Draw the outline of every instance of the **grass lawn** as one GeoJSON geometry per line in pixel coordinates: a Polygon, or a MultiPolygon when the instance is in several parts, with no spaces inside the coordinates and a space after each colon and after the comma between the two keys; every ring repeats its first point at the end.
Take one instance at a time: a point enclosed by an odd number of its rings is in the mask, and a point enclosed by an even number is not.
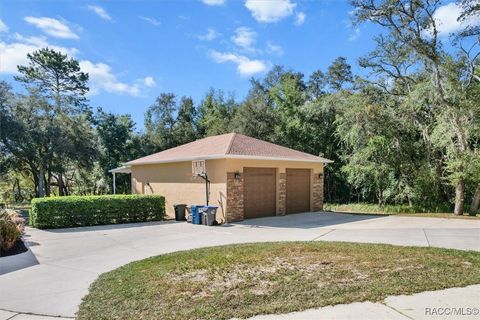
{"type": "Polygon", "coordinates": [[[324,210],[341,213],[379,215],[395,215],[415,217],[428,217],[454,219],[461,219],[480,220],[480,215],[474,216],[469,216],[467,211],[461,216],[454,215],[453,213],[448,213],[439,211],[437,212],[429,212],[427,209],[419,207],[402,205],[386,205],[382,207],[374,204],[355,203],[351,204],[324,204],[324,210]]]}
{"type": "Polygon", "coordinates": [[[199,249],[163,255],[128,264],[116,270],[103,274],[91,285],[89,294],[84,298],[78,313],[78,319],[214,319],[245,318],[260,314],[277,314],[357,301],[379,301],[389,295],[410,294],[424,291],[463,286],[480,283],[480,253],[436,248],[401,247],[386,245],[327,242],[279,242],[273,243],[234,245],[199,249]]]}

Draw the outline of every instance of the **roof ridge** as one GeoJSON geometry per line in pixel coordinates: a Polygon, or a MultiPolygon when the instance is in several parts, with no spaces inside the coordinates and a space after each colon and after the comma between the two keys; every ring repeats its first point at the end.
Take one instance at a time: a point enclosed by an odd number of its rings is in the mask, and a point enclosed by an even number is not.
{"type": "Polygon", "coordinates": [[[232,137],[226,150],[225,154],[230,154],[230,149],[231,151],[232,146],[237,134],[234,131],[232,134],[232,137]]]}

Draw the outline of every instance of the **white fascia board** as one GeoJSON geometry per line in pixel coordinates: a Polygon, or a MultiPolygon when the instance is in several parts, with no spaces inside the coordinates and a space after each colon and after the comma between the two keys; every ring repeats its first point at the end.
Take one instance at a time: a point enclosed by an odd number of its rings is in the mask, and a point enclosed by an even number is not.
{"type": "Polygon", "coordinates": [[[108,170],[108,172],[113,173],[131,173],[131,167],[129,165],[125,165],[120,167],[108,170]]]}
{"type": "Polygon", "coordinates": [[[284,161],[304,162],[319,163],[333,163],[333,161],[327,159],[319,158],[318,160],[314,159],[308,159],[286,158],[267,157],[257,156],[240,155],[236,155],[214,154],[216,155],[200,156],[188,157],[178,158],[166,160],[156,160],[146,161],[138,163],[131,162],[127,162],[126,165],[134,166],[139,165],[152,164],[169,163],[190,161],[197,160],[225,159],[234,159],[257,160],[284,161]]]}

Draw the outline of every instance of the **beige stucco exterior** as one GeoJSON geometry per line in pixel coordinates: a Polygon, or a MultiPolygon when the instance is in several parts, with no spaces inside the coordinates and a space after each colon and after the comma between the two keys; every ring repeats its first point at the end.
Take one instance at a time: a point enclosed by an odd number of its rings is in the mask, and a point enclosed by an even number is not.
{"type": "MultiPolygon", "coordinates": [[[[165,197],[166,212],[169,217],[174,217],[174,212],[173,205],[182,203],[190,205],[195,204],[205,204],[206,198],[205,182],[201,177],[192,177],[192,172],[191,161],[187,162],[181,162],[157,164],[140,165],[131,167],[132,189],[132,193],[143,194],[159,194],[165,197]]],[[[205,164],[210,182],[210,204],[219,207],[218,214],[224,216],[226,204],[226,159],[217,159],[213,160],[207,160],[205,164]]]]}
{"type": "MultiPolygon", "coordinates": [[[[205,204],[205,182],[201,177],[192,177],[191,161],[138,165],[131,165],[132,193],[143,194],[159,194],[165,196],[166,202],[166,212],[169,217],[174,217],[173,204],[185,203],[189,205],[196,204],[205,204]]],[[[206,169],[210,182],[210,204],[218,206],[217,220],[233,220],[228,218],[227,183],[227,173],[238,173],[242,175],[244,167],[253,167],[276,168],[277,176],[277,214],[284,214],[284,209],[281,208],[282,190],[280,186],[281,179],[284,175],[287,168],[295,168],[310,169],[312,174],[312,187],[315,177],[323,176],[323,162],[309,162],[274,160],[233,159],[227,158],[225,159],[214,159],[206,160],[206,169]]],[[[315,196],[311,187],[311,210],[318,207],[314,204],[315,196]]],[[[323,202],[323,195],[321,201],[323,202]]]]}

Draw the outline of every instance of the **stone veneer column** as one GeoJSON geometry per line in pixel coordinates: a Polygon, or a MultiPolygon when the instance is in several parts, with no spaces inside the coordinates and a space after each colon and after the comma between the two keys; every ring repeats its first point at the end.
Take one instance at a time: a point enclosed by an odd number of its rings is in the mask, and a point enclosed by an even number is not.
{"type": "Polygon", "coordinates": [[[244,186],[243,173],[240,173],[240,177],[237,179],[235,179],[235,172],[227,172],[227,189],[226,212],[226,218],[227,222],[239,221],[244,219],[244,186]]]}
{"type": "Polygon", "coordinates": [[[286,174],[284,171],[283,173],[279,173],[279,179],[278,206],[278,215],[285,215],[286,213],[286,174]]]}
{"type": "Polygon", "coordinates": [[[314,173],[313,176],[313,184],[312,188],[313,202],[313,206],[312,211],[323,211],[324,183],[323,173],[314,173]]]}

